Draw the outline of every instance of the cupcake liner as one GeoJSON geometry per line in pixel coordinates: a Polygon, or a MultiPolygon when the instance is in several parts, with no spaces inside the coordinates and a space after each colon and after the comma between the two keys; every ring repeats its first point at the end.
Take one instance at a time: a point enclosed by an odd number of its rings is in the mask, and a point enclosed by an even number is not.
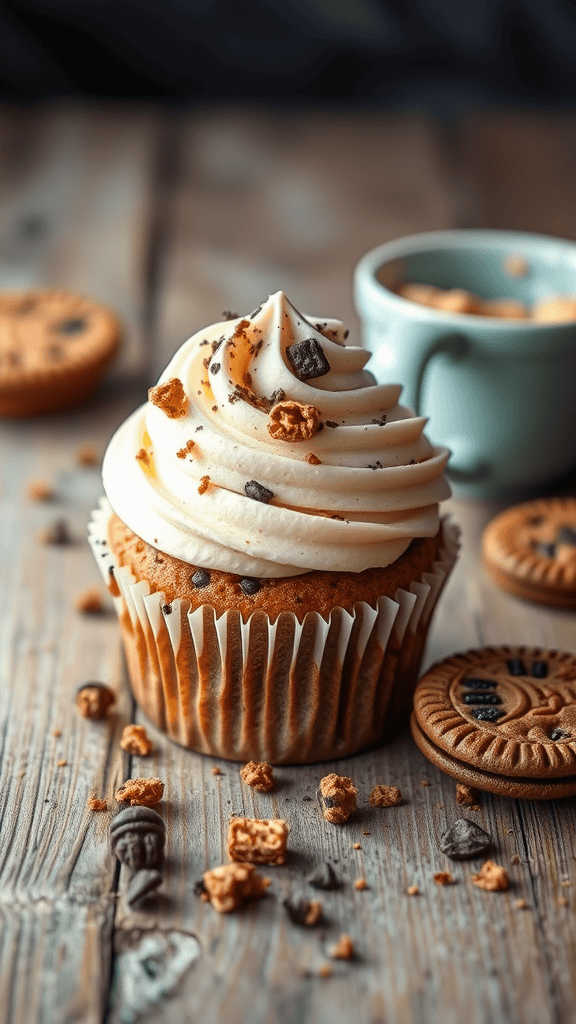
{"type": "Polygon", "coordinates": [[[327,620],[317,613],[307,613],[301,624],[292,612],[282,612],[273,623],[263,610],[255,610],[245,623],[234,609],[218,616],[208,603],[190,612],[188,600],[177,599],[167,605],[164,593],[151,593],[147,581],[136,581],[128,568],[119,566],[107,543],[107,526],[112,508],[103,497],[89,525],[89,541],[106,583],[113,585],[133,693],[148,718],[175,741],[191,749],[230,760],[255,760],[273,763],[309,763],[349,755],[398,730],[407,719],[432,613],[457,555],[459,530],[444,520],[443,545],[430,571],[391,598],[382,596],[374,608],[362,601],[356,604],[352,613],[335,606],[327,620]]]}

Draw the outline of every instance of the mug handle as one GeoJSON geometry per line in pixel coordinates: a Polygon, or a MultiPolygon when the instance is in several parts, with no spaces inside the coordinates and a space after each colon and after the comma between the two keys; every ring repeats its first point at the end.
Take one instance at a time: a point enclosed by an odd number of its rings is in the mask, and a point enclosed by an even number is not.
{"type": "MultiPolygon", "coordinates": [[[[426,370],[430,361],[439,354],[446,354],[456,361],[464,358],[470,350],[470,343],[464,334],[457,332],[453,332],[439,337],[428,344],[424,344],[420,352],[416,353],[416,357],[411,366],[412,388],[406,387],[405,401],[415,410],[417,415],[422,415],[421,406],[422,389],[426,370]]],[[[467,459],[465,453],[461,453],[455,460],[451,457],[445,473],[456,482],[470,483],[484,480],[490,475],[490,467],[487,462],[471,457],[467,459]]]]}

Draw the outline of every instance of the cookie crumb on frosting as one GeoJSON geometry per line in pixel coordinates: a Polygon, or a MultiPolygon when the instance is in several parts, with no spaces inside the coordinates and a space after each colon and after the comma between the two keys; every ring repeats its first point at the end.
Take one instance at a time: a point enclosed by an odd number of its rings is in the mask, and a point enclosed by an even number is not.
{"type": "Polygon", "coordinates": [[[188,401],[181,381],[178,377],[174,377],[163,383],[149,389],[148,394],[149,401],[160,408],[168,417],[174,419],[182,417],[186,414],[188,401]]]}
{"type": "Polygon", "coordinates": [[[260,792],[268,792],[274,788],[275,783],[272,766],[266,762],[249,761],[239,772],[241,778],[243,782],[260,792]]]}
{"type": "Polygon", "coordinates": [[[320,419],[320,411],[312,405],[302,404],[292,400],[278,402],[269,412],[268,432],[276,439],[294,443],[311,439],[318,431],[320,419]]]}
{"type": "Polygon", "coordinates": [[[306,457],[307,462],[312,465],[321,465],[322,463],[320,459],[313,453],[308,453],[306,457]]]}
{"type": "Polygon", "coordinates": [[[210,475],[205,475],[201,477],[200,484],[198,488],[198,492],[201,496],[207,491],[210,481],[210,475]]]}
{"type": "Polygon", "coordinates": [[[196,444],[194,440],[191,439],[187,441],[185,446],[183,447],[176,453],[178,458],[182,459],[186,458],[186,455],[190,454],[196,444]]]}

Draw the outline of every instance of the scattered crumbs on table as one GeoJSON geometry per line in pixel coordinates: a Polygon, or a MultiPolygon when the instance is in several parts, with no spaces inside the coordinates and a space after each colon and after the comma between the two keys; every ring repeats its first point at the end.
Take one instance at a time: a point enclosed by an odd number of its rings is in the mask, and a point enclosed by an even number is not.
{"type": "Polygon", "coordinates": [[[515,904],[517,909],[526,909],[528,906],[527,901],[523,898],[521,898],[516,900],[515,904]]]}
{"type": "Polygon", "coordinates": [[[258,875],[253,865],[248,863],[231,863],[214,868],[204,873],[203,878],[204,891],[215,910],[221,913],[227,913],[238,909],[248,900],[265,896],[271,879],[258,875]]]}
{"type": "Polygon", "coordinates": [[[101,799],[94,797],[90,797],[87,801],[87,805],[88,809],[94,812],[101,812],[107,810],[107,802],[105,799],[101,799]]]}
{"type": "Polygon", "coordinates": [[[503,867],[490,860],[486,860],[478,873],[470,877],[474,885],[487,891],[504,891],[508,889],[509,885],[509,881],[507,873],[503,867]]]}
{"type": "Polygon", "coordinates": [[[361,843],[357,842],[353,844],[352,848],[355,850],[363,849],[362,848],[361,843]]]}
{"type": "Polygon", "coordinates": [[[21,778],[25,776],[26,774],[26,769],[21,769],[16,772],[16,778],[21,778]]]}
{"type": "Polygon", "coordinates": [[[385,808],[400,805],[402,802],[402,797],[400,789],[394,786],[377,785],[372,788],[369,798],[369,805],[375,807],[381,807],[385,808]]]}
{"type": "Polygon", "coordinates": [[[341,776],[331,773],[321,779],[317,792],[317,797],[324,817],[328,822],[341,824],[347,821],[350,816],[356,809],[356,802],[357,790],[350,778],[345,776],[341,776]]]}
{"type": "Polygon", "coordinates": [[[76,696],[76,704],[79,712],[82,717],[96,720],[103,719],[106,715],[109,708],[115,701],[116,697],[113,691],[105,684],[93,681],[89,681],[78,688],[76,696]]]}
{"type": "Polygon", "coordinates": [[[457,783],[456,786],[456,801],[458,805],[470,806],[478,803],[479,795],[477,790],[467,784],[457,783]]]}
{"type": "Polygon", "coordinates": [[[57,765],[58,767],[62,767],[67,766],[67,760],[64,758],[62,758],[57,761],[57,765]]]}
{"type": "Polygon", "coordinates": [[[368,885],[366,880],[364,877],[360,877],[354,881],[354,888],[360,891],[367,889],[368,885]]]}
{"type": "Polygon", "coordinates": [[[371,832],[367,831],[363,831],[363,833],[362,833],[364,836],[371,835],[371,832]]]}
{"type": "Polygon", "coordinates": [[[52,731],[52,735],[57,738],[62,736],[62,732],[61,728],[55,727],[52,731]]]}
{"type": "Polygon", "coordinates": [[[259,792],[265,793],[271,791],[275,786],[275,781],[272,766],[266,762],[249,761],[239,772],[240,776],[244,783],[259,792]]]}
{"type": "Polygon", "coordinates": [[[215,776],[222,776],[223,774],[221,770],[218,766],[213,766],[211,770],[212,774],[215,776]]]}
{"type": "Polygon", "coordinates": [[[77,611],[84,614],[101,614],[106,608],[104,597],[101,591],[98,587],[90,587],[78,593],[74,600],[74,606],[77,611]]]}
{"type": "Polygon", "coordinates": [[[134,724],[130,724],[124,727],[120,743],[121,748],[130,754],[137,756],[148,756],[152,751],[153,745],[144,726],[134,724]]]}
{"type": "Polygon", "coordinates": [[[161,800],[164,789],[164,783],[158,778],[153,777],[147,778],[128,779],[115,791],[115,798],[118,803],[127,803],[132,806],[153,806],[161,800]]]}
{"type": "Polygon", "coordinates": [[[84,443],[77,448],[75,452],[75,459],[78,464],[82,466],[89,467],[97,465],[100,461],[100,451],[93,443],[84,443]]]}
{"type": "Polygon", "coordinates": [[[420,781],[420,785],[424,787],[428,787],[431,785],[430,781],[424,779],[420,781]]]}
{"type": "Polygon", "coordinates": [[[569,900],[565,897],[559,897],[557,901],[558,906],[564,907],[569,906],[569,900]]]}
{"type": "Polygon", "coordinates": [[[54,521],[38,535],[39,542],[43,545],[50,546],[48,545],[63,546],[72,543],[72,539],[67,520],[63,518],[59,518],[54,521]]]}
{"type": "Polygon", "coordinates": [[[410,896],[415,896],[419,894],[419,889],[417,885],[410,885],[407,889],[407,894],[410,896]]]}
{"type": "Polygon", "coordinates": [[[521,859],[518,853],[514,853],[511,857],[511,864],[516,865],[520,863],[521,859]]]}
{"type": "Polygon", "coordinates": [[[331,977],[333,972],[331,966],[328,964],[322,964],[318,970],[318,976],[322,978],[326,978],[331,977]]]}
{"type": "Polygon", "coordinates": [[[570,887],[571,885],[571,881],[567,879],[566,879],[561,882],[561,886],[564,887],[570,887]]]}
{"type": "Polygon", "coordinates": [[[437,809],[444,809],[445,805],[444,803],[438,803],[437,805],[437,809]]]}
{"type": "Polygon", "coordinates": [[[336,944],[329,949],[329,954],[332,959],[338,959],[349,960],[354,957],[354,946],[350,935],[346,933],[342,933],[339,938],[336,944]]]}
{"type": "Polygon", "coordinates": [[[38,479],[29,481],[27,485],[26,492],[28,499],[32,501],[45,502],[53,500],[55,496],[54,488],[45,480],[38,479]]]}
{"type": "Polygon", "coordinates": [[[259,819],[243,817],[234,817],[229,824],[227,842],[228,854],[231,860],[242,863],[270,864],[275,865],[283,864],[285,860],[288,835],[288,825],[284,819],[259,819]]]}
{"type": "Polygon", "coordinates": [[[295,924],[307,927],[312,927],[319,923],[322,917],[322,904],[317,900],[311,900],[303,899],[295,901],[289,899],[285,899],[282,904],[291,921],[295,924]]]}
{"type": "Polygon", "coordinates": [[[450,871],[438,871],[433,876],[434,880],[437,884],[441,886],[445,886],[455,884],[455,880],[456,881],[450,871]]]}

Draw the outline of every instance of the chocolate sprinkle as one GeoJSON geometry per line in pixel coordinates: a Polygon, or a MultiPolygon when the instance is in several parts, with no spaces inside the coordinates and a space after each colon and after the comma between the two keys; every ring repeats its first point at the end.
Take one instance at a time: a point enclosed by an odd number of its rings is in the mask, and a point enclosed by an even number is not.
{"type": "Polygon", "coordinates": [[[495,707],[481,707],[473,711],[473,715],[476,720],[481,721],[495,722],[506,713],[502,710],[495,707]]]}
{"type": "Polygon", "coordinates": [[[199,568],[191,575],[191,581],[194,586],[198,588],[203,588],[209,584],[211,579],[210,574],[206,569],[199,568]]]}
{"type": "Polygon", "coordinates": [[[440,849],[447,856],[454,860],[461,860],[470,859],[485,853],[492,845],[491,836],[475,822],[465,818],[455,819],[451,826],[441,835],[440,849]]]}
{"type": "Polygon", "coordinates": [[[261,584],[258,579],[251,577],[245,577],[239,580],[239,584],[240,588],[245,595],[250,596],[256,594],[261,588],[261,584]]]}
{"type": "Polygon", "coordinates": [[[296,374],[300,380],[307,380],[320,377],[330,372],[330,365],[321,346],[315,338],[311,337],[295,343],[286,349],[286,354],[296,374]]]}
{"type": "Polygon", "coordinates": [[[252,499],[267,504],[274,497],[274,493],[263,485],[254,480],[250,480],[246,482],[244,489],[247,496],[252,499]]]}
{"type": "Polygon", "coordinates": [[[168,615],[172,613],[172,605],[170,604],[164,604],[162,610],[165,615],[168,615]]]}
{"type": "Polygon", "coordinates": [[[559,728],[555,728],[550,734],[550,739],[556,741],[564,739],[570,738],[571,734],[559,728]]]}

